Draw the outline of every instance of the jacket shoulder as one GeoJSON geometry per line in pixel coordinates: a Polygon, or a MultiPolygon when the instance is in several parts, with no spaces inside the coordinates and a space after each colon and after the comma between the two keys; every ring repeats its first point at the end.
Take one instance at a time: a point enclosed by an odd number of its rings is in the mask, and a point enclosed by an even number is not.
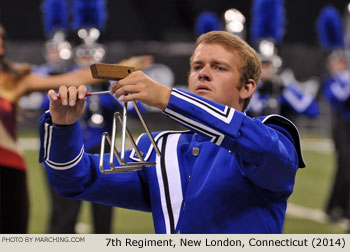
{"type": "Polygon", "coordinates": [[[258,117],[255,119],[261,120],[263,124],[270,125],[275,125],[283,129],[289,133],[289,136],[287,136],[294,144],[298,157],[299,163],[299,167],[302,168],[306,167],[305,163],[302,156],[301,148],[301,144],[299,131],[294,123],[288,119],[280,115],[274,114],[266,116],[258,117]]]}

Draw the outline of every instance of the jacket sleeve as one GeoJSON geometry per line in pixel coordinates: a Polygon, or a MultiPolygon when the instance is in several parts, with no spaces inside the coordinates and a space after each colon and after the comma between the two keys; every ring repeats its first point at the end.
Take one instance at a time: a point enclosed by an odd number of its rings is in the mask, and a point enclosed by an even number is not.
{"type": "MultiPolygon", "coordinates": [[[[149,195],[146,184],[147,182],[143,172],[136,172],[112,174],[102,174],[99,170],[99,159],[100,155],[93,155],[84,152],[84,148],[81,130],[79,122],[69,126],[53,126],[49,112],[47,112],[40,118],[39,127],[41,143],[39,161],[43,162],[48,174],[50,183],[55,190],[63,196],[67,197],[95,202],[108,205],[126,208],[146,211],[150,211],[149,195]]],[[[109,170],[109,154],[105,154],[104,159],[104,168],[109,170]]],[[[126,156],[126,162],[128,157],[129,153],[126,156]]]]}
{"type": "Polygon", "coordinates": [[[331,104],[332,107],[335,111],[342,112],[343,108],[344,105],[349,98],[350,96],[350,86],[349,81],[350,75],[350,71],[344,71],[336,74],[324,81],[323,85],[323,89],[325,97],[328,99],[331,104]]]}
{"type": "Polygon", "coordinates": [[[284,88],[284,89],[280,97],[280,103],[286,105],[290,108],[296,113],[300,115],[305,115],[311,117],[315,117],[319,115],[320,114],[320,110],[318,105],[316,101],[312,95],[304,93],[301,90],[298,86],[294,84],[291,84],[284,88]]]}
{"type": "Polygon", "coordinates": [[[301,149],[296,147],[297,144],[288,128],[284,128],[283,124],[275,125],[273,120],[269,120],[267,125],[262,119],[253,119],[247,116],[243,113],[232,108],[211,101],[190,93],[173,88],[168,106],[164,111],[166,115],[182,124],[197,133],[208,138],[212,142],[229,150],[240,162],[241,173],[254,183],[268,190],[291,193],[297,168],[304,166],[301,155],[296,152],[301,149]]]}

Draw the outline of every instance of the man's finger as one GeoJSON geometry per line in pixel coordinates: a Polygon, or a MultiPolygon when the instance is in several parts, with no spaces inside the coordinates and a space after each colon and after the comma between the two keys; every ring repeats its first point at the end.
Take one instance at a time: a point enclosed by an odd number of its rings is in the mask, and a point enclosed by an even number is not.
{"type": "Polygon", "coordinates": [[[130,86],[125,86],[118,88],[114,94],[115,97],[117,98],[123,95],[128,95],[132,93],[136,93],[140,92],[140,88],[136,85],[128,85],[130,86]]]}
{"type": "Polygon", "coordinates": [[[112,93],[116,92],[118,83],[118,81],[115,81],[111,83],[111,93],[112,93]]]}
{"type": "Polygon", "coordinates": [[[127,102],[132,101],[139,100],[139,94],[135,93],[131,94],[129,94],[121,97],[120,100],[122,102],[127,102]]]}
{"type": "Polygon", "coordinates": [[[55,101],[59,98],[58,97],[55,91],[51,89],[51,90],[48,91],[48,95],[50,99],[50,100],[55,101]]]}
{"type": "Polygon", "coordinates": [[[78,87],[78,98],[79,100],[83,100],[86,96],[86,92],[87,92],[86,86],[82,85],[78,87]]]}
{"type": "Polygon", "coordinates": [[[68,96],[67,87],[65,86],[60,86],[59,89],[59,96],[61,97],[62,105],[67,106],[68,104],[68,96]]]}
{"type": "Polygon", "coordinates": [[[75,106],[77,97],[77,89],[74,87],[69,87],[68,90],[69,102],[69,106],[75,106]]]}

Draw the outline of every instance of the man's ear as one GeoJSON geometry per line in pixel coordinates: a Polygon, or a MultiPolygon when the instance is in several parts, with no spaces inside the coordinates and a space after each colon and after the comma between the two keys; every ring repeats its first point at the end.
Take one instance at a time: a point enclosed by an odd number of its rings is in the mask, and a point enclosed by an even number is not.
{"type": "Polygon", "coordinates": [[[252,96],[256,88],[256,82],[252,79],[248,79],[248,82],[245,83],[240,90],[240,99],[243,100],[244,100],[252,96]]]}

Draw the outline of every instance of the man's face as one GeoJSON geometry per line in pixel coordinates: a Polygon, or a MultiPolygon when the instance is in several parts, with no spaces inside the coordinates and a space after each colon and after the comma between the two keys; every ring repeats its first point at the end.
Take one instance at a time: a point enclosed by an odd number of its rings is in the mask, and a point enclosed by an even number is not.
{"type": "Polygon", "coordinates": [[[347,68],[347,65],[345,60],[341,58],[337,58],[329,62],[328,67],[329,71],[331,74],[335,74],[344,70],[347,68]]]}
{"type": "Polygon", "coordinates": [[[240,90],[237,89],[240,87],[240,77],[241,75],[239,71],[240,61],[240,57],[236,52],[227,50],[219,44],[211,44],[201,43],[195,50],[191,63],[191,68],[188,80],[189,87],[189,91],[193,93],[216,102],[241,110],[243,105],[240,102],[240,90]]]}

